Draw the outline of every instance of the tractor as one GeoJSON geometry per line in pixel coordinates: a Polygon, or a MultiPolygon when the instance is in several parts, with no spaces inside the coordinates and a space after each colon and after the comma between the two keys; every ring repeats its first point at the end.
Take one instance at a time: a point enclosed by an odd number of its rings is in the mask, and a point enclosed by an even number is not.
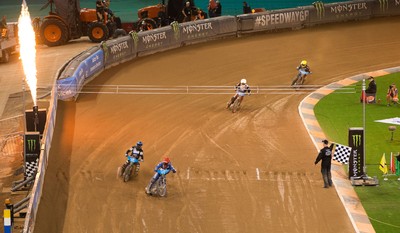
{"type": "Polygon", "coordinates": [[[183,19],[181,13],[182,10],[186,1],[189,1],[193,7],[194,12],[195,11],[194,2],[193,0],[168,0],[168,4],[165,4],[165,0],[162,0],[162,2],[156,5],[149,6],[142,8],[138,10],[138,19],[140,19],[133,24],[133,29],[138,31],[143,21],[147,24],[148,29],[152,29],[155,28],[169,25],[173,21],[182,22],[183,19]]]}
{"type": "Polygon", "coordinates": [[[36,29],[41,41],[48,46],[57,46],[65,44],[69,41],[74,39],[78,39],[83,36],[88,36],[90,40],[97,43],[106,40],[114,34],[117,24],[121,24],[118,17],[108,18],[108,14],[104,10],[104,17],[100,20],[95,9],[80,8],[80,4],[79,0],[49,0],[41,9],[46,9],[50,4],[50,10],[49,15],[40,20],[36,19],[36,29]]]}

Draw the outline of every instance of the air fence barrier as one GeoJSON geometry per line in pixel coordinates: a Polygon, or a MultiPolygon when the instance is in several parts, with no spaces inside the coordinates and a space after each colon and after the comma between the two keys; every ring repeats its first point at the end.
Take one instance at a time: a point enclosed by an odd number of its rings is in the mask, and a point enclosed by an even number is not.
{"type": "Polygon", "coordinates": [[[89,49],[76,56],[60,68],[56,76],[55,86],[52,90],[52,96],[47,118],[39,164],[39,168],[32,191],[32,197],[29,204],[23,233],[33,232],[37,210],[42,191],[45,173],[55,125],[57,105],[57,100],[75,100],[83,86],[106,69],[137,57],[151,54],[180,47],[191,44],[229,37],[240,36],[244,34],[283,29],[296,29],[321,24],[366,19],[384,16],[400,16],[400,0],[365,0],[361,1],[339,2],[325,5],[321,2],[315,2],[313,6],[309,6],[234,16],[226,16],[178,24],[174,23],[170,26],[139,33],[133,32],[126,36],[104,42],[89,49]]]}
{"type": "Polygon", "coordinates": [[[77,56],[66,65],[62,73],[58,76],[57,85],[59,99],[63,100],[76,99],[79,92],[84,85],[86,83],[99,74],[104,70],[104,51],[97,45],[83,52],[77,56]]]}
{"type": "Polygon", "coordinates": [[[136,58],[137,53],[137,49],[132,38],[135,36],[132,32],[129,36],[125,36],[110,40],[102,42],[100,46],[104,52],[104,68],[107,69],[117,65],[128,61],[136,58]]]}

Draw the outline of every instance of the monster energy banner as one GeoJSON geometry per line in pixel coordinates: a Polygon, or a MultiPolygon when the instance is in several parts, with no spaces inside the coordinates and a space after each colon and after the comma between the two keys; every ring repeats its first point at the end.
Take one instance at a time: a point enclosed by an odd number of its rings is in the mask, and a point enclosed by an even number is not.
{"type": "Polygon", "coordinates": [[[352,177],[358,177],[364,174],[363,168],[364,166],[364,151],[363,128],[349,128],[349,146],[352,147],[352,155],[350,156],[349,165],[349,178],[352,177]]]}
{"type": "Polygon", "coordinates": [[[101,48],[103,49],[104,53],[105,64],[106,68],[117,65],[132,59],[137,56],[136,55],[136,50],[134,47],[134,42],[130,36],[123,36],[125,37],[120,37],[115,39],[104,41],[101,44],[101,48]]]}
{"type": "Polygon", "coordinates": [[[41,150],[40,145],[40,137],[39,132],[26,132],[24,136],[24,151],[25,173],[25,178],[29,177],[35,174],[37,170],[40,153],[41,150]]]}
{"type": "Polygon", "coordinates": [[[366,19],[372,17],[372,14],[374,2],[372,1],[354,1],[333,3],[329,4],[325,4],[321,1],[317,1],[313,3],[313,9],[310,10],[310,25],[321,23],[337,22],[351,20],[366,19]]]}
{"type": "Polygon", "coordinates": [[[138,39],[137,45],[138,45],[137,49],[139,56],[167,50],[181,46],[180,45],[180,38],[178,34],[178,37],[174,30],[173,25],[170,27],[164,27],[137,33],[137,41],[138,39]]]}

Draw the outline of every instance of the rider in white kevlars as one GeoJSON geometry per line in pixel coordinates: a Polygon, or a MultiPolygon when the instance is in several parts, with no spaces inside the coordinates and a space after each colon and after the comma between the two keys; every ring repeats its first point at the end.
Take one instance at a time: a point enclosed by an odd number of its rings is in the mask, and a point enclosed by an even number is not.
{"type": "MultiPolygon", "coordinates": [[[[126,157],[130,156],[135,158],[139,160],[139,161],[143,161],[144,159],[142,145],[143,147],[143,143],[140,141],[139,140],[136,144],[136,146],[132,146],[132,148],[128,149],[125,154],[126,157]]],[[[127,158],[127,160],[124,164],[122,168],[124,171],[129,164],[130,162],[127,158]]],[[[139,164],[138,165],[139,167],[139,164]]]]}
{"type": "Polygon", "coordinates": [[[159,179],[160,175],[157,171],[160,169],[168,170],[168,175],[169,171],[172,171],[174,173],[176,173],[176,169],[172,166],[170,159],[167,157],[165,157],[162,162],[161,162],[154,168],[155,173],[147,187],[145,188],[146,194],[150,194],[150,191],[154,183],[159,179]]]}
{"type": "Polygon", "coordinates": [[[241,102],[246,93],[247,92],[250,96],[251,90],[248,84],[247,85],[247,80],[243,78],[238,84],[237,83],[235,87],[236,91],[236,94],[232,97],[230,101],[228,101],[226,108],[229,108],[239,96],[242,98],[240,102],[241,102]]]}

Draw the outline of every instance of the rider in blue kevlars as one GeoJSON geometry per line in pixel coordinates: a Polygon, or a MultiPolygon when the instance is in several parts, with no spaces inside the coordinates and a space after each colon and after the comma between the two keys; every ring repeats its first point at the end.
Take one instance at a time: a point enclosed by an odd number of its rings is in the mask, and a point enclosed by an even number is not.
{"type": "Polygon", "coordinates": [[[150,194],[150,191],[154,183],[159,179],[160,175],[157,171],[160,169],[169,170],[167,174],[171,171],[174,173],[176,173],[176,169],[172,166],[170,159],[167,157],[165,157],[162,162],[161,162],[154,168],[155,173],[147,187],[145,188],[146,194],[150,194]]]}
{"type": "Polygon", "coordinates": [[[232,97],[230,101],[228,101],[226,108],[228,109],[234,102],[239,96],[240,98],[240,103],[242,102],[243,98],[246,94],[246,91],[250,96],[251,90],[248,84],[246,79],[241,79],[241,80],[238,84],[237,83],[235,87],[236,91],[236,94],[232,97]]]}
{"type": "MultiPolygon", "coordinates": [[[[132,146],[132,148],[128,149],[125,154],[126,157],[130,156],[135,158],[139,160],[139,161],[143,161],[144,159],[142,145],[143,147],[143,143],[140,141],[138,141],[135,146],[132,146]]],[[[130,163],[128,159],[123,165],[122,167],[122,171],[126,170],[125,169],[129,164],[130,163]]],[[[139,162],[137,165],[139,170],[140,165],[139,162]]]]}

